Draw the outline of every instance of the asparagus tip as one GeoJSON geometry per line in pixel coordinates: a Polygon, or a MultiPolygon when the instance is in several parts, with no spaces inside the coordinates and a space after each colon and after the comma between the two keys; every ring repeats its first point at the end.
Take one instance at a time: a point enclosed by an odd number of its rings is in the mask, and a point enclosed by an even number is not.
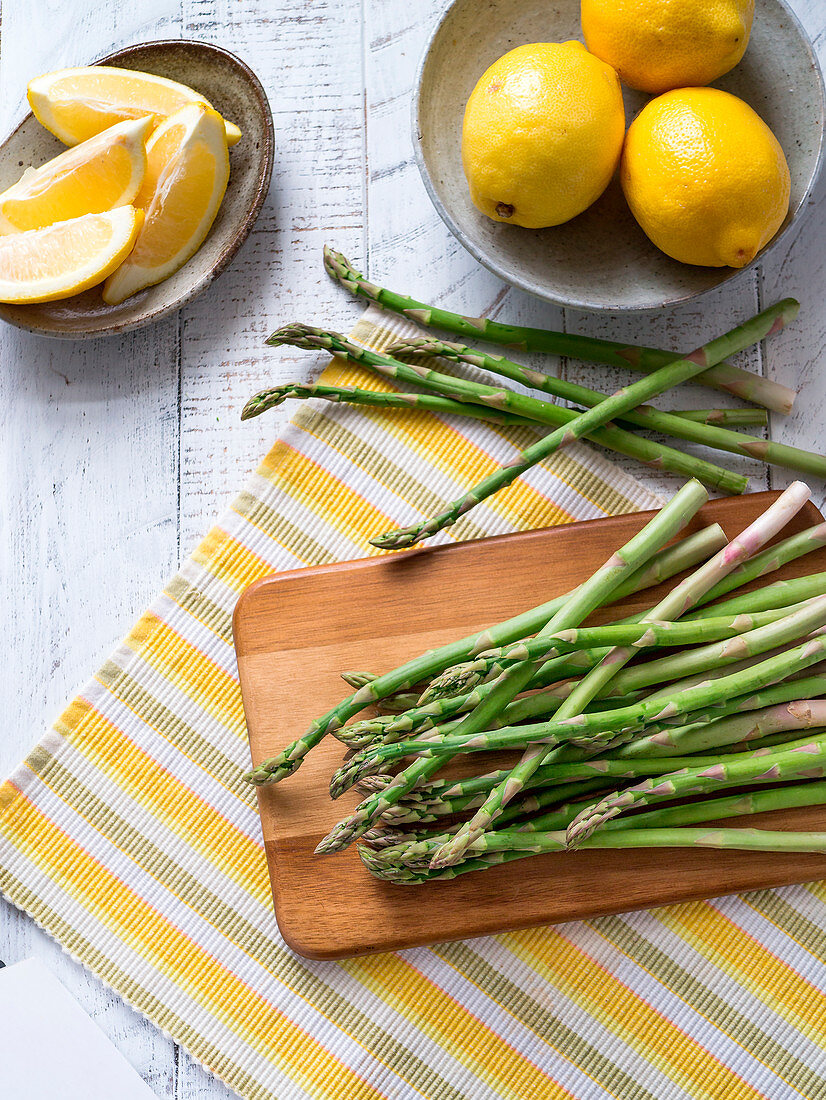
{"type": "Polygon", "coordinates": [[[242,422],[256,417],[265,411],[280,404],[286,399],[288,387],[281,387],[282,393],[276,390],[262,391],[252,396],[242,409],[240,418],[242,422]]]}
{"type": "Polygon", "coordinates": [[[379,853],[366,845],[360,845],[358,849],[358,853],[364,865],[373,876],[383,881],[396,881],[396,875],[394,869],[381,860],[379,853]]]}
{"type": "Polygon", "coordinates": [[[351,687],[358,689],[362,687],[376,679],[376,675],[368,672],[360,671],[352,671],[348,670],[340,673],[341,678],[351,687]]]}
{"type": "Polygon", "coordinates": [[[336,824],[333,828],[319,843],[315,849],[315,854],[328,854],[337,852],[348,846],[352,839],[355,828],[351,818],[347,818],[336,824]]]}
{"type": "Polygon", "coordinates": [[[574,850],[580,847],[582,843],[590,837],[603,822],[614,815],[613,813],[602,813],[602,803],[599,801],[586,807],[567,828],[565,837],[566,847],[570,850],[574,850]]]}
{"type": "Polygon", "coordinates": [[[463,860],[471,838],[466,829],[441,845],[434,853],[429,862],[428,866],[431,871],[446,869],[453,866],[463,860]]]}
{"type": "Polygon", "coordinates": [[[402,549],[410,547],[419,541],[418,527],[409,527],[388,531],[370,540],[370,544],[380,549],[402,549]]]}
{"type": "Polygon", "coordinates": [[[242,776],[243,781],[249,784],[257,786],[265,785],[274,781],[269,771],[264,766],[259,766],[246,773],[242,776]]]}
{"type": "Polygon", "coordinates": [[[361,839],[374,853],[407,842],[411,842],[416,839],[415,835],[381,825],[378,825],[364,833],[361,839]]]}
{"type": "Polygon", "coordinates": [[[245,782],[258,786],[276,783],[289,776],[299,768],[302,759],[285,760],[283,755],[261,762],[241,777],[245,782]]]}
{"type": "Polygon", "coordinates": [[[339,768],[332,776],[330,782],[329,787],[330,799],[336,800],[351,787],[356,780],[357,776],[357,769],[351,759],[339,768]]]}
{"type": "Polygon", "coordinates": [[[337,278],[337,267],[338,261],[341,255],[326,242],[323,246],[323,262],[326,272],[333,278],[337,278]]]}
{"type": "Polygon", "coordinates": [[[340,252],[325,244],[323,248],[323,261],[325,270],[330,277],[338,281],[355,293],[355,289],[347,285],[352,280],[357,280],[361,277],[347,258],[340,252]]]}
{"type": "Polygon", "coordinates": [[[283,326],[272,333],[266,342],[269,346],[291,345],[307,350],[330,349],[333,341],[349,342],[340,333],[315,327],[302,322],[293,322],[283,326]]]}

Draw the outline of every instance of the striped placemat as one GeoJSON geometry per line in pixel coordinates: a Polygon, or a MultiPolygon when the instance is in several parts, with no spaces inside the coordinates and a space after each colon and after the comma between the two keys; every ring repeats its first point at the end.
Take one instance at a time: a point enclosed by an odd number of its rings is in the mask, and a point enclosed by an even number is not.
{"type": "MultiPolygon", "coordinates": [[[[77,958],[245,1098],[296,1098],[479,1100],[549,1098],[664,1100],[679,1098],[826,1097],[825,961],[826,893],[816,885],[339,963],[305,962],[286,949],[274,922],[253,791],[239,780],[250,760],[231,642],[231,612],[242,588],[267,572],[370,554],[368,536],[439,508],[483,469],[491,468],[528,440],[530,430],[494,428],[482,422],[316,404],[303,406],[233,505],[86,688],[0,789],[0,888],[77,958]]],[[[589,448],[576,444],[441,536],[466,538],[657,506],[650,493],[589,448]]],[[[354,334],[377,347],[412,330],[412,325],[370,312],[354,334]]],[[[381,387],[372,376],[333,364],[324,379],[381,387]]]]}

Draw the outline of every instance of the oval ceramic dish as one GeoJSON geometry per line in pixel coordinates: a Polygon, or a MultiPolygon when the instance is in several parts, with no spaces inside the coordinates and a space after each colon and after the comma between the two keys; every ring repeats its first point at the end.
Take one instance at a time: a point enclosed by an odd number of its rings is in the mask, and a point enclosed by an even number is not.
{"type": "MultiPolygon", "coordinates": [[[[746,100],[774,130],[788,158],[792,180],[791,208],[780,232],[752,264],[743,269],[689,267],[671,259],[650,243],[628,210],[616,179],[589,210],[562,226],[541,230],[527,230],[490,221],[472,206],[462,168],[460,150],[462,120],[467,99],[481,74],[495,59],[521,43],[581,39],[579,0],[455,0],[436,27],[420,66],[413,109],[414,148],[427,191],[441,217],[464,247],[480,262],[509,283],[549,301],[582,310],[647,310],[683,301],[744,275],[769,249],[778,245],[805,207],[822,162],[824,133],[824,88],[820,69],[804,30],[783,0],[756,0],[753,30],[745,57],[737,67],[714,84],[746,100]]],[[[626,114],[629,123],[649,97],[626,89],[626,114]]]]}
{"type": "MultiPolygon", "coordinates": [[[[101,59],[98,63],[153,73],[189,85],[208,99],[222,115],[239,125],[243,135],[239,143],[230,149],[230,176],[226,194],[213,226],[199,251],[177,272],[163,282],[142,291],[113,307],[103,302],[99,287],[57,302],[26,305],[0,304],[0,319],[41,335],[66,338],[93,337],[123,332],[149,324],[174,311],[203,291],[226,267],[251,230],[267,192],[272,170],[274,143],[271,111],[264,90],[254,73],[236,56],[212,44],[183,40],[169,40],[133,45],[101,59]]],[[[65,149],[30,113],[0,148],[0,191],[14,183],[28,165],[38,166],[65,149]]]]}

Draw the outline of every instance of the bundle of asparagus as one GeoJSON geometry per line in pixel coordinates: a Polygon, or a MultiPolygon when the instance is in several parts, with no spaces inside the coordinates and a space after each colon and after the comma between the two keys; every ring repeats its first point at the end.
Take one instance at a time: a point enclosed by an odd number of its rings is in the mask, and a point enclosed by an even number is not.
{"type": "Polygon", "coordinates": [[[401,384],[416,387],[415,392],[380,392],[357,387],[287,385],[257,393],[242,410],[242,419],[252,418],[288,399],[315,399],[397,409],[412,409],[484,419],[500,425],[547,426],[553,429],[431,519],[374,537],[372,544],[389,551],[414,545],[453,524],[476,505],[573,440],[583,438],[657,468],[689,478],[726,493],[743,493],[748,479],[697,456],[635,433],[641,428],[722,451],[756,459],[818,477],[826,477],[826,457],[731,429],[765,423],[766,409],[789,412],[795,396],[791,390],[726,363],[725,358],[778,331],[796,315],[799,305],[789,298],[682,358],[673,353],[551,331],[503,325],[483,318],[469,318],[431,307],[371,284],[340,254],[326,247],[324,256],[327,272],[353,293],[423,324],[525,350],[547,352],[639,370],[646,376],[610,396],[461,344],[429,338],[402,342],[379,354],[334,332],[299,324],[287,325],[270,336],[269,343],[325,350],[401,384]],[[644,403],[684,381],[699,382],[752,401],[764,408],[665,412],[644,403]],[[469,364],[570,403],[564,406],[499,385],[487,385],[423,365],[422,359],[434,357],[469,364]]]}
{"type": "Polygon", "coordinates": [[[354,691],[275,758],[258,764],[246,778],[264,784],[286,778],[328,733],[347,746],[346,759],[330,781],[332,798],[353,787],[367,797],[318,844],[318,853],[335,852],[360,838],[360,856],[371,873],[389,882],[406,884],[445,879],[529,855],[580,848],[709,846],[753,850],[826,851],[826,833],[792,833],[705,824],[784,807],[826,805],[826,573],[771,582],[772,572],[826,544],[826,523],[773,542],[809,498],[809,488],[797,481],[730,543],[716,526],[672,542],[709,497],[699,481],[691,481],[626,544],[578,588],[484,631],[431,651],[383,675],[343,672],[354,691]],[[664,598],[642,613],[599,625],[587,625],[594,611],[683,573],[664,598]],[[458,757],[479,763],[478,774],[457,779],[436,774],[458,757]],[[487,752],[513,749],[522,755],[510,767],[491,770],[487,752]],[[350,722],[368,706],[384,702],[384,713],[350,722]],[[743,593],[736,590],[763,578],[768,581],[743,593]]]}

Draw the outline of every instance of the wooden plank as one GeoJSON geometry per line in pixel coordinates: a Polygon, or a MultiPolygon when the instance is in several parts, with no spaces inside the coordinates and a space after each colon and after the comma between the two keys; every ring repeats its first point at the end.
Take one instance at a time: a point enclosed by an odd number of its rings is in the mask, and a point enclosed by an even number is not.
{"type": "Polygon", "coordinates": [[[184,24],[188,36],[215,41],[239,55],[255,70],[265,86],[274,115],[276,155],[271,191],[248,241],[220,280],[184,311],[182,333],[182,387],[181,522],[183,547],[192,547],[210,526],[216,513],[233,497],[295,410],[289,404],[243,426],[238,419],[245,400],[262,387],[316,377],[327,358],[294,349],[268,349],[264,342],[272,330],[289,321],[322,322],[349,331],[361,310],[322,270],[322,248],[326,240],[360,254],[364,231],[364,172],[361,25],[350,7],[327,0],[306,7],[284,0],[184,0],[184,24]]]}
{"type": "MultiPolygon", "coordinates": [[[[789,417],[772,417],[772,437],[779,441],[822,452],[825,446],[823,428],[826,411],[826,374],[822,368],[826,351],[826,312],[822,306],[826,296],[826,225],[821,213],[826,202],[826,174],[821,174],[808,208],[791,245],[768,257],[761,266],[761,293],[764,304],[789,295],[799,298],[802,307],[799,320],[770,342],[766,365],[769,376],[798,389],[800,394],[789,417]]],[[[822,66],[826,63],[826,15],[820,0],[796,0],[793,7],[812,37],[822,66]]],[[[784,487],[794,476],[784,471],[771,470],[772,486],[784,487]]],[[[814,498],[822,508],[826,498],[823,483],[813,483],[814,498]]]]}
{"type": "MultiPolygon", "coordinates": [[[[329,799],[328,778],[342,761],[343,745],[330,737],[308,756],[299,771],[286,782],[259,789],[259,805],[278,924],[289,946],[310,958],[332,958],[408,947],[814,879],[826,875],[826,856],[696,850],[588,851],[526,859],[452,881],[405,888],[375,881],[362,866],[354,849],[334,856],[314,856],[315,845],[359,800],[352,790],[336,802],[329,799]]],[[[278,574],[258,582],[242,596],[235,614],[235,640],[253,762],[269,758],[344,695],[339,674],[345,668],[368,668],[380,673],[426,650],[518,613],[580,582],[646,522],[645,513],[438,548],[278,574]]],[[[762,512],[774,496],[755,494],[710,502],[692,523],[692,529],[718,520],[731,538],[762,512]]],[[[824,828],[823,807],[766,815],[771,827],[824,828]]],[[[773,580],[826,569],[826,549],[773,573],[773,580]]],[[[625,600],[615,611],[626,615],[650,605],[665,591],[663,587],[625,600]]],[[[787,534],[818,522],[821,514],[810,503],[789,526],[787,534]]],[[[487,757],[484,768],[502,766],[487,757]]]]}
{"type": "MultiPolygon", "coordinates": [[[[0,507],[0,609],[7,639],[4,669],[6,720],[0,751],[0,772],[5,775],[18,763],[76,689],[102,661],[174,570],[178,559],[178,318],[156,326],[121,338],[77,343],[38,338],[4,325],[0,330],[0,461],[3,501],[0,507]]],[[[120,45],[146,37],[173,37],[181,33],[177,4],[148,0],[138,12],[118,0],[98,4],[10,3],[3,4],[0,110],[4,134],[24,113],[26,81],[37,74],[73,64],[84,64],[120,45]]],[[[0,957],[9,962],[35,955],[48,965],[161,1098],[174,1097],[175,1045],[70,957],[25,915],[0,900],[0,957]]]]}

